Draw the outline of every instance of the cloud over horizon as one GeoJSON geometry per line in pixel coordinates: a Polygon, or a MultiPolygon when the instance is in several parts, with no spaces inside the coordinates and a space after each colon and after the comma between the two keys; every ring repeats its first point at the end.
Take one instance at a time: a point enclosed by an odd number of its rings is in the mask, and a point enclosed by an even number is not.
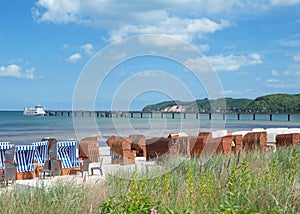
{"type": "Polygon", "coordinates": [[[240,67],[252,65],[261,64],[263,63],[262,59],[260,55],[256,53],[251,53],[253,54],[245,55],[238,55],[240,56],[234,55],[227,55],[229,56],[220,55],[212,56],[208,57],[208,60],[211,64],[213,68],[217,71],[236,71],[240,69],[240,67]]]}
{"type": "Polygon", "coordinates": [[[16,64],[11,64],[7,66],[0,66],[0,76],[5,77],[12,77],[22,79],[35,79],[35,74],[34,76],[35,68],[26,69],[24,73],[23,68],[16,64]]]}

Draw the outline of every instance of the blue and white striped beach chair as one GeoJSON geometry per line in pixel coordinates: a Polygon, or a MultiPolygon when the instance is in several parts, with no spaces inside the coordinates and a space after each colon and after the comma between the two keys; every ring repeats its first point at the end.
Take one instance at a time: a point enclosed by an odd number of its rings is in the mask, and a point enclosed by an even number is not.
{"type": "Polygon", "coordinates": [[[11,142],[0,142],[0,167],[3,168],[5,167],[4,160],[6,160],[5,156],[5,152],[8,150],[10,150],[14,148],[14,145],[12,144],[9,143],[11,142]]]}
{"type": "Polygon", "coordinates": [[[61,160],[62,162],[62,168],[68,168],[79,167],[79,163],[77,160],[77,149],[78,145],[77,141],[66,141],[62,142],[57,142],[57,146],[58,160],[61,160]]]}
{"type": "Polygon", "coordinates": [[[44,166],[46,158],[47,160],[48,158],[48,141],[42,141],[40,142],[35,142],[31,145],[35,145],[36,146],[35,159],[38,163],[38,166],[44,166]]]}
{"type": "Polygon", "coordinates": [[[34,161],[35,154],[36,150],[36,146],[34,145],[16,145],[15,149],[16,147],[15,161],[17,165],[17,171],[20,172],[28,172],[33,171],[35,170],[34,161]]]}
{"type": "Polygon", "coordinates": [[[9,143],[11,142],[7,141],[5,142],[0,142],[0,145],[9,145],[13,145],[9,143]]]}

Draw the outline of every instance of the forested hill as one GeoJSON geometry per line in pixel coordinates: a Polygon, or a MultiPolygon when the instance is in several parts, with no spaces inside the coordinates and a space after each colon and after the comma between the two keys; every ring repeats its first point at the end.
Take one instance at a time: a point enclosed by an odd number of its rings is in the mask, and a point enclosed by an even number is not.
{"type": "Polygon", "coordinates": [[[196,111],[205,112],[218,111],[239,112],[276,112],[280,113],[289,112],[300,112],[300,94],[272,94],[270,95],[262,96],[255,99],[245,99],[223,98],[214,100],[210,100],[206,98],[197,100],[194,102],[170,101],[167,101],[155,104],[149,105],[143,108],[143,111],[160,111],[179,112],[196,111]],[[226,102],[226,106],[222,105],[226,102]]]}

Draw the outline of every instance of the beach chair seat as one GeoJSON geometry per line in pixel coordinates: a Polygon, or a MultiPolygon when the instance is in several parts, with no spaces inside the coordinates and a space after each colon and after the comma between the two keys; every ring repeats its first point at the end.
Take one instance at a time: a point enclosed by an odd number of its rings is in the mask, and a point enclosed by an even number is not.
{"type": "Polygon", "coordinates": [[[45,160],[44,167],[44,168],[40,170],[40,175],[43,175],[43,178],[45,178],[45,176],[47,173],[48,175],[49,173],[50,179],[52,175],[54,178],[54,173],[51,171],[50,166],[50,160],[45,160]]]}
{"type": "Polygon", "coordinates": [[[43,179],[45,179],[45,175],[48,174],[49,174],[49,175],[51,179],[51,175],[54,179],[54,176],[60,175],[60,165],[58,161],[56,160],[46,160],[45,162],[44,169],[40,170],[41,174],[43,175],[43,179]]]}
{"type": "Polygon", "coordinates": [[[99,170],[100,172],[101,177],[103,175],[102,166],[103,162],[103,158],[101,158],[99,165],[100,166],[91,167],[91,171],[92,175],[94,174],[94,170],[99,170]]]}
{"type": "Polygon", "coordinates": [[[77,172],[81,172],[83,178],[84,171],[85,173],[86,171],[89,176],[89,168],[90,160],[86,159],[87,160],[83,160],[83,163],[81,167],[79,168],[81,169],[75,169],[75,176],[77,172]]]}

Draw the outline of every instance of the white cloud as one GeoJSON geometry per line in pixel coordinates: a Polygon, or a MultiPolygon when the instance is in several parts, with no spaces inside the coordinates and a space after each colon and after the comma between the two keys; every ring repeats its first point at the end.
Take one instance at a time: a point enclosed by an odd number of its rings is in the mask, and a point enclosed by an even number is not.
{"type": "Polygon", "coordinates": [[[94,48],[92,44],[88,43],[89,44],[82,45],[81,48],[84,52],[84,53],[88,55],[92,55],[94,50],[94,48]]]}
{"type": "Polygon", "coordinates": [[[224,90],[224,94],[228,96],[228,95],[232,95],[235,94],[235,91],[231,90],[224,90]]]}
{"type": "Polygon", "coordinates": [[[270,0],[271,5],[278,6],[286,6],[300,4],[300,0],[270,0]]]}
{"type": "Polygon", "coordinates": [[[194,46],[187,45],[183,46],[182,49],[184,51],[193,51],[197,50],[203,52],[209,51],[210,50],[210,46],[207,44],[201,44],[197,45],[192,45],[194,46]]]}
{"type": "Polygon", "coordinates": [[[124,52],[117,54],[114,56],[114,59],[119,60],[125,59],[124,58],[128,55],[124,52]]]}
{"type": "Polygon", "coordinates": [[[299,84],[298,83],[293,81],[287,82],[282,80],[276,79],[268,79],[266,83],[266,86],[270,88],[274,88],[287,89],[292,89],[299,88],[299,84]]]}
{"type": "Polygon", "coordinates": [[[61,49],[64,50],[68,49],[69,48],[68,44],[64,44],[61,49]]]}
{"type": "Polygon", "coordinates": [[[300,53],[298,53],[293,56],[293,60],[296,62],[300,62],[300,53]]]}
{"type": "Polygon", "coordinates": [[[231,11],[233,8],[242,6],[239,0],[229,0],[225,1],[221,0],[170,0],[160,1],[162,0],[143,1],[129,0],[125,1],[111,0],[85,0],[84,3],[79,0],[38,0],[35,6],[32,10],[33,16],[37,21],[48,21],[58,23],[65,23],[72,22],[96,26],[108,26],[113,23],[119,26],[123,25],[125,21],[128,24],[137,25],[143,23],[153,25],[158,21],[166,18],[168,13],[173,15],[171,16],[182,16],[182,14],[192,14],[200,16],[219,13],[226,11],[227,12],[231,11]]]}
{"type": "Polygon", "coordinates": [[[40,0],[36,2],[36,7],[32,9],[33,16],[38,22],[47,21],[58,23],[78,22],[80,8],[80,1],[78,0],[40,0]],[[42,10],[38,10],[42,8],[44,9],[42,10]]]}
{"type": "Polygon", "coordinates": [[[74,54],[69,57],[68,57],[67,61],[71,63],[75,63],[79,60],[81,60],[81,58],[82,58],[80,53],[76,53],[74,54]]]}
{"type": "Polygon", "coordinates": [[[35,70],[35,68],[30,68],[32,69],[26,69],[26,72],[24,74],[26,79],[34,79],[35,78],[34,74],[35,70]]]}
{"type": "Polygon", "coordinates": [[[158,0],[148,1],[136,1],[130,0],[125,2],[113,0],[107,1],[91,0],[87,0],[82,3],[78,0],[38,0],[35,6],[32,10],[33,17],[37,22],[72,23],[81,24],[109,30],[110,34],[109,41],[115,41],[131,35],[140,34],[167,34],[189,42],[195,39],[201,38],[204,34],[216,32],[229,26],[229,22],[224,20],[216,22],[204,17],[208,14],[219,13],[225,11],[229,11],[234,7],[240,5],[239,0],[229,0],[225,2],[220,0],[199,0],[169,1],[171,0],[163,1],[158,0]]]}
{"type": "Polygon", "coordinates": [[[180,46],[182,45],[182,41],[175,38],[170,38],[169,36],[165,35],[159,35],[155,36],[152,36],[140,37],[139,40],[140,43],[145,46],[150,45],[154,45],[159,47],[180,46]]]}
{"type": "Polygon", "coordinates": [[[280,81],[277,79],[268,79],[267,82],[270,83],[276,83],[280,81]]]}
{"type": "MultiPolygon", "coordinates": [[[[221,20],[220,23],[214,22],[207,18],[195,19],[182,19],[178,17],[168,17],[168,18],[154,25],[125,25],[120,27],[119,29],[110,31],[110,41],[116,41],[135,34],[165,34],[170,35],[175,38],[181,40],[188,42],[192,42],[195,38],[196,39],[202,38],[204,34],[213,33],[216,31],[226,28],[230,26],[229,22],[225,20],[221,20]]],[[[163,42],[169,43],[165,40],[162,42],[160,41],[156,41],[157,44],[163,45],[163,42]]]]}
{"type": "Polygon", "coordinates": [[[295,67],[294,69],[286,70],[283,72],[283,75],[287,76],[291,76],[293,78],[291,78],[292,80],[295,76],[299,76],[300,74],[300,68],[295,67]]]}
{"type": "Polygon", "coordinates": [[[300,34],[296,34],[294,35],[293,35],[287,38],[285,38],[281,40],[279,40],[279,44],[286,47],[299,48],[300,46],[300,34]]]}
{"type": "Polygon", "coordinates": [[[227,50],[231,50],[236,49],[236,46],[234,45],[228,45],[224,46],[224,49],[227,50]]]}
{"type": "Polygon", "coordinates": [[[292,74],[293,73],[289,70],[286,70],[282,73],[287,76],[288,76],[292,74]]]}
{"type": "Polygon", "coordinates": [[[212,68],[205,57],[199,57],[197,58],[190,58],[185,61],[184,64],[186,66],[191,70],[195,72],[211,72],[212,70],[212,68]]]}
{"type": "Polygon", "coordinates": [[[116,41],[125,37],[138,34],[167,34],[188,42],[192,42],[202,38],[207,34],[211,34],[228,27],[232,25],[229,22],[221,19],[229,17],[237,17],[235,14],[231,15],[234,11],[239,14],[244,12],[249,14],[248,10],[255,12],[263,10],[268,10],[274,6],[298,4],[300,0],[272,0],[268,1],[250,0],[175,0],[159,0],[143,1],[129,0],[125,1],[111,0],[87,0],[83,1],[79,0],[37,0],[32,10],[33,17],[37,22],[72,23],[89,26],[94,28],[103,29],[109,32],[109,41],[116,41]],[[214,17],[214,20],[207,18],[208,17],[214,17]]]}
{"type": "Polygon", "coordinates": [[[262,64],[263,62],[260,55],[256,53],[254,53],[247,56],[243,55],[235,56],[237,55],[230,55],[226,56],[220,55],[212,56],[208,57],[208,60],[211,64],[213,68],[217,71],[235,71],[240,69],[240,67],[245,66],[253,65],[258,64],[262,64]]]}
{"type": "Polygon", "coordinates": [[[118,29],[122,26],[126,25],[141,26],[142,24],[146,26],[155,26],[155,24],[172,17],[183,17],[187,15],[190,17],[207,17],[211,15],[216,15],[223,14],[228,15],[235,11],[246,11],[251,10],[255,12],[258,10],[266,10],[272,7],[272,6],[291,5],[299,4],[300,0],[270,0],[266,1],[252,0],[172,0],[158,0],[144,1],[128,0],[124,1],[114,0],[87,0],[83,1],[79,0],[37,0],[34,7],[32,9],[32,14],[35,20],[39,22],[70,23],[69,22],[108,29],[118,29]]]}
{"type": "Polygon", "coordinates": [[[199,50],[200,51],[205,52],[210,50],[210,46],[207,44],[201,44],[196,46],[199,50]]]}
{"type": "Polygon", "coordinates": [[[24,79],[35,79],[34,72],[35,72],[35,68],[27,69],[26,68],[25,72],[22,72],[22,68],[18,65],[16,64],[12,64],[5,67],[6,66],[1,66],[0,69],[0,76],[7,77],[12,77],[24,79]]]}
{"type": "Polygon", "coordinates": [[[135,75],[140,78],[163,78],[168,76],[168,74],[160,71],[146,71],[138,73],[135,75]]]}
{"type": "Polygon", "coordinates": [[[275,71],[277,70],[272,70],[271,73],[272,76],[279,76],[280,75],[279,72],[275,71]]]}

